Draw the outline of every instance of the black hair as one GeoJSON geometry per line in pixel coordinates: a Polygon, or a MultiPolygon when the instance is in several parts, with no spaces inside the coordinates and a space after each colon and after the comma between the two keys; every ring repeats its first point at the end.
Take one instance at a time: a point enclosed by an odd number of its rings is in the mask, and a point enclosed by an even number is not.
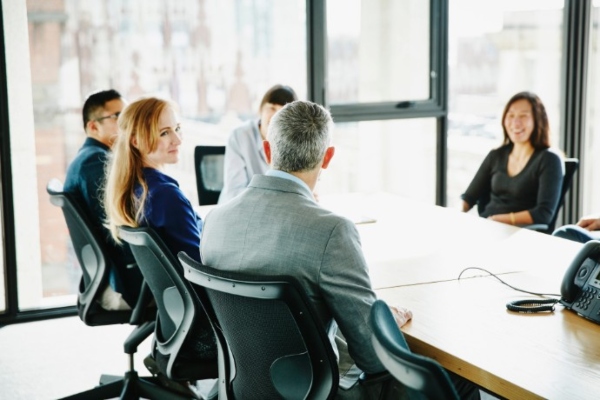
{"type": "Polygon", "coordinates": [[[280,105],[283,106],[288,103],[290,103],[298,99],[296,93],[291,87],[279,84],[272,87],[266,92],[261,101],[259,108],[259,110],[262,109],[263,105],[267,103],[280,105]]]}
{"type": "Polygon", "coordinates": [[[550,131],[548,117],[544,105],[538,96],[534,93],[528,91],[524,91],[516,94],[508,101],[504,109],[502,117],[502,124],[504,135],[504,140],[503,144],[507,144],[511,143],[509,136],[504,123],[506,116],[511,105],[518,100],[527,100],[531,106],[534,122],[534,126],[533,131],[530,137],[530,142],[535,149],[546,149],[550,147],[550,131]]]}
{"type": "Polygon", "coordinates": [[[94,118],[93,114],[99,110],[97,109],[103,108],[106,103],[112,100],[121,99],[122,97],[120,93],[113,89],[108,89],[110,90],[101,91],[91,94],[86,100],[83,106],[82,112],[83,122],[83,126],[85,130],[88,122],[94,118]]]}

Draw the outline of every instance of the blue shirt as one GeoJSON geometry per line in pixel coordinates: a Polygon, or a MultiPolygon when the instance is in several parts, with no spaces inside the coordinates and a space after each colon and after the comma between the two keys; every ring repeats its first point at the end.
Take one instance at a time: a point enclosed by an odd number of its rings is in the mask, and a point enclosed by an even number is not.
{"type": "MultiPolygon", "coordinates": [[[[165,174],[153,168],[144,168],[143,173],[149,192],[144,206],[143,219],[139,224],[148,226],[154,229],[175,256],[182,250],[194,259],[200,262],[200,240],[202,229],[202,220],[194,210],[190,202],[180,189],[177,181],[165,174]]],[[[136,195],[141,195],[141,187],[139,184],[136,188],[136,195]]]]}
{"type": "Polygon", "coordinates": [[[293,181],[304,187],[311,193],[312,193],[311,189],[309,187],[304,181],[297,177],[289,173],[280,170],[276,170],[272,169],[267,171],[265,175],[277,177],[293,181]]]}

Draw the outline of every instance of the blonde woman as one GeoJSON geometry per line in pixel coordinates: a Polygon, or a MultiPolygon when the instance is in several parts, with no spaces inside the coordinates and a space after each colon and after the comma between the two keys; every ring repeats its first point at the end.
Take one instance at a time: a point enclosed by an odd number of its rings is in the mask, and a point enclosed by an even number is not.
{"type": "MultiPolygon", "coordinates": [[[[138,100],[130,104],[123,110],[118,119],[119,134],[115,144],[112,157],[108,167],[105,191],[105,205],[109,228],[114,238],[119,242],[117,226],[149,226],[158,234],[174,255],[181,251],[200,261],[199,247],[202,222],[199,216],[194,211],[190,202],[179,188],[177,181],[162,172],[165,165],[176,163],[179,157],[179,148],[182,142],[180,122],[176,113],[174,104],[162,99],[150,97],[138,100]]],[[[216,345],[214,335],[207,319],[196,343],[191,343],[187,355],[193,358],[216,359],[216,345]]]]}
{"type": "Polygon", "coordinates": [[[165,165],[179,162],[179,148],[182,142],[181,129],[174,104],[160,98],[145,98],[132,103],[123,110],[118,121],[120,133],[114,147],[112,160],[108,168],[105,196],[105,201],[109,227],[113,236],[118,240],[117,227],[121,225],[136,227],[141,225],[153,228],[175,255],[180,251],[184,251],[193,258],[199,260],[199,248],[202,222],[174,179],[162,172],[165,165]]]}

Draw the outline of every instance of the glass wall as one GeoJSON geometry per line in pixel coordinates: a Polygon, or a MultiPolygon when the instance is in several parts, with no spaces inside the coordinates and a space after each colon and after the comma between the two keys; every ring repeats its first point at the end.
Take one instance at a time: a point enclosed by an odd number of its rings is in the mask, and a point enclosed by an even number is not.
{"type": "Polygon", "coordinates": [[[353,192],[369,193],[384,192],[398,194],[405,197],[430,203],[435,202],[436,154],[436,120],[431,119],[412,119],[337,123],[335,129],[334,136],[335,154],[327,170],[323,170],[317,189],[318,194],[353,192]]]}
{"type": "Polygon", "coordinates": [[[588,160],[580,164],[581,178],[581,186],[583,194],[583,210],[582,215],[588,215],[592,214],[597,215],[600,213],[600,172],[595,162],[597,154],[600,154],[600,31],[599,27],[600,23],[600,0],[593,0],[592,17],[590,25],[591,30],[590,35],[590,46],[588,71],[586,125],[583,149],[584,147],[583,161],[588,160]]]}
{"type": "MultiPolygon", "coordinates": [[[[230,131],[243,121],[257,116],[260,99],[269,86],[280,83],[292,86],[301,98],[306,98],[306,5],[304,0],[283,1],[269,0],[192,0],[188,1],[128,0],[94,1],[66,0],[57,2],[27,1],[27,11],[35,128],[33,147],[28,158],[20,162],[35,164],[37,176],[37,208],[39,212],[39,234],[19,237],[31,242],[30,251],[39,255],[38,262],[31,263],[18,254],[19,269],[27,269],[28,279],[19,279],[20,309],[31,309],[73,304],[80,273],[76,258],[72,253],[67,230],[60,209],[50,204],[45,189],[47,182],[54,177],[64,180],[66,168],[85,139],[81,118],[81,107],[89,93],[110,88],[117,89],[130,101],[144,95],[157,95],[169,98],[179,104],[183,118],[184,142],[180,163],[170,170],[192,202],[197,203],[193,162],[194,147],[198,144],[224,144],[230,131]]],[[[15,199],[31,194],[15,193],[15,199]]],[[[15,170],[15,180],[19,180],[19,171],[15,170]]]]}
{"type": "Polygon", "coordinates": [[[327,96],[328,104],[383,102],[407,100],[423,100],[429,98],[429,51],[430,43],[429,2],[420,0],[398,0],[394,1],[372,0],[327,0],[328,75],[327,96]]]}
{"type": "Polygon", "coordinates": [[[503,136],[500,118],[505,104],[514,93],[527,90],[535,92],[545,104],[549,116],[553,145],[559,147],[561,77],[563,32],[563,0],[511,0],[493,2],[472,0],[451,0],[449,4],[449,86],[447,206],[458,208],[461,203],[460,197],[470,182],[486,154],[492,149],[501,145],[503,136]]]}
{"type": "Polygon", "coordinates": [[[385,191],[434,204],[436,200],[436,119],[424,113],[417,116],[414,112],[418,102],[424,103],[432,99],[432,61],[430,57],[431,41],[430,2],[418,0],[400,0],[391,2],[386,0],[327,0],[327,58],[326,101],[331,107],[336,125],[334,139],[336,154],[328,170],[323,172],[318,191],[322,193],[360,192],[365,193],[385,191]]]}

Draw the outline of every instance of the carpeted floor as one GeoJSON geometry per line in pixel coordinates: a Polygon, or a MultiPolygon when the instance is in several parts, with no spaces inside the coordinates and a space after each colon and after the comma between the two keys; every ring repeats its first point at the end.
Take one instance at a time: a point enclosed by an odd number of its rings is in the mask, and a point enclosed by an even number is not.
{"type": "MultiPolygon", "coordinates": [[[[101,374],[121,375],[128,369],[128,358],[123,352],[122,344],[133,328],[130,324],[94,327],[88,327],[76,317],[69,317],[42,321],[10,325],[0,328],[0,399],[12,400],[17,399],[47,400],[55,399],[89,389],[97,385],[101,374]]],[[[151,337],[142,343],[135,357],[135,369],[143,376],[149,375],[143,364],[143,358],[150,353],[151,337]]]]}
{"type": "MultiPolygon", "coordinates": [[[[42,321],[10,325],[0,328],[0,400],[53,400],[93,388],[98,385],[101,374],[122,375],[129,367],[128,357],[124,354],[123,343],[135,327],[127,324],[92,327],[87,326],[77,317],[69,317],[42,321]]],[[[140,345],[134,358],[135,368],[141,377],[150,375],[143,363],[143,359],[150,353],[152,335],[140,345]]],[[[217,380],[198,381],[198,394],[205,396],[213,387],[217,380]]]]}

